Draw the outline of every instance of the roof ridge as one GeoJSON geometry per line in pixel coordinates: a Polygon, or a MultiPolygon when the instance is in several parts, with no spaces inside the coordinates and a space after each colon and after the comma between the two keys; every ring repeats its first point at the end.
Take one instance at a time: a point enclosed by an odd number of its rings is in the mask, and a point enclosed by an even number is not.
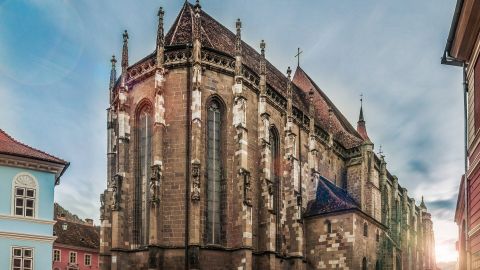
{"type": "Polygon", "coordinates": [[[19,141],[14,138],[7,133],[2,129],[0,127],[0,133],[4,134],[5,136],[13,142],[19,144],[32,150],[35,151],[39,152],[47,156],[62,162],[66,164],[68,162],[60,158],[50,154],[46,152],[35,148],[19,141]]]}
{"type": "MultiPolygon", "coordinates": [[[[175,25],[175,29],[174,29],[170,40],[170,44],[168,45],[172,45],[172,43],[176,34],[177,30],[179,26],[179,21],[182,16],[186,6],[191,3],[187,2],[189,1],[185,1],[184,6],[183,4],[182,8],[178,14],[177,17],[174,22],[172,26],[175,25]]],[[[170,30],[166,33],[165,37],[167,37],[170,33],[170,31],[172,31],[171,27],[170,30]]]]}
{"type": "Polygon", "coordinates": [[[353,126],[348,120],[335,105],[323,91],[307,73],[299,66],[297,68],[303,73],[314,87],[319,94],[323,97],[330,107],[339,118],[340,122],[344,128],[345,128],[354,135],[363,140],[361,136],[353,126]]]}

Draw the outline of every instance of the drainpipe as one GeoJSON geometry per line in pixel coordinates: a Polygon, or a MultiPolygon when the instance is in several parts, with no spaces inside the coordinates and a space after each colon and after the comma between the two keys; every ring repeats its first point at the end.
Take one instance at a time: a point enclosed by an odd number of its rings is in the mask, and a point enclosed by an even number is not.
{"type": "MultiPolygon", "coordinates": [[[[189,213],[190,209],[189,205],[190,191],[190,164],[191,159],[190,142],[192,134],[191,133],[191,121],[192,117],[191,106],[191,65],[190,61],[187,65],[187,101],[186,130],[186,170],[185,177],[186,175],[185,198],[185,256],[184,260],[185,266],[185,270],[189,270],[188,254],[189,250],[189,213]]],[[[191,51],[191,46],[187,44],[187,50],[190,49],[191,51]]]]}
{"type": "Polygon", "coordinates": [[[461,12],[463,6],[464,0],[457,0],[453,18],[449,33],[448,38],[441,61],[442,64],[447,65],[462,67],[463,77],[463,84],[464,106],[464,192],[464,202],[465,224],[465,232],[466,249],[465,251],[466,255],[466,259],[467,269],[470,269],[470,250],[469,243],[470,243],[468,234],[469,228],[469,213],[468,202],[469,198],[468,193],[468,179],[467,175],[468,165],[468,139],[467,106],[468,83],[467,78],[467,65],[465,61],[460,60],[453,57],[449,54],[452,47],[453,42],[457,28],[459,19],[461,12]]]}
{"type": "Polygon", "coordinates": [[[467,176],[468,164],[468,136],[467,131],[468,133],[467,112],[467,95],[468,91],[467,70],[467,65],[464,61],[462,70],[463,72],[463,77],[464,113],[464,176],[464,198],[466,223],[465,227],[466,253],[467,265],[467,269],[470,269],[470,249],[469,245],[470,243],[468,233],[469,229],[469,209],[468,205],[469,199],[469,191],[468,193],[469,180],[467,176]]]}

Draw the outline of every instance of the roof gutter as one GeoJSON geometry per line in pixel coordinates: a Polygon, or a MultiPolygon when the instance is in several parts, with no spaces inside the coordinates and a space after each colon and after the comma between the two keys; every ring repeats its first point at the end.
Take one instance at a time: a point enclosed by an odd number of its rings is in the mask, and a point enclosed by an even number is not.
{"type": "Polygon", "coordinates": [[[469,228],[469,208],[468,201],[469,203],[468,180],[467,174],[468,168],[468,158],[467,121],[467,94],[468,90],[467,71],[467,65],[466,61],[460,60],[455,58],[450,55],[450,50],[451,50],[461,11],[463,7],[464,0],[457,0],[457,2],[448,38],[441,62],[441,64],[462,67],[463,79],[463,88],[464,110],[464,179],[463,183],[464,201],[465,230],[466,250],[466,262],[467,268],[470,264],[470,259],[469,234],[468,236],[469,228]]]}
{"type": "Polygon", "coordinates": [[[454,14],[447,41],[442,58],[441,59],[441,64],[461,67],[462,66],[464,61],[456,59],[450,55],[450,51],[452,47],[453,41],[457,27],[461,11],[463,6],[464,0],[457,0],[457,4],[456,5],[454,14]]]}
{"type": "Polygon", "coordinates": [[[65,167],[64,165],[63,169],[60,174],[56,177],[55,181],[55,185],[59,185],[60,183],[60,179],[65,172],[68,168],[70,166],[70,162],[66,162],[65,167]]]}

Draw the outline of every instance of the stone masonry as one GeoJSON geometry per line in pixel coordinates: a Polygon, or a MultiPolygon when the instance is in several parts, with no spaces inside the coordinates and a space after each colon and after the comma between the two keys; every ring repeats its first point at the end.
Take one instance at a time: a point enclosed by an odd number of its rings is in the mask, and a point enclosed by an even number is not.
{"type": "Polygon", "coordinates": [[[115,56],[111,61],[112,67],[109,90],[110,102],[107,112],[108,148],[107,188],[100,197],[101,203],[100,265],[103,270],[144,269],[271,269],[299,270],[314,269],[429,269],[434,264],[432,223],[424,202],[419,207],[387,169],[384,156],[374,152],[374,143],[368,138],[362,107],[356,130],[347,120],[310,77],[298,66],[294,72],[289,68],[285,75],[266,60],[267,42],[260,42],[260,53],[241,40],[242,26],[241,20],[232,21],[233,33],[204,12],[198,0],[194,5],[186,2],[169,31],[164,33],[164,11],[160,8],[155,51],[136,63],[129,65],[127,30],[123,35],[121,75],[117,77],[115,56]]]}

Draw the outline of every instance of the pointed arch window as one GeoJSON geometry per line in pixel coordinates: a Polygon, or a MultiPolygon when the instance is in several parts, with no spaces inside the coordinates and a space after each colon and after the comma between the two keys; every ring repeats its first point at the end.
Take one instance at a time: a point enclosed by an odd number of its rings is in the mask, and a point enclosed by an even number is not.
{"type": "Polygon", "coordinates": [[[219,101],[214,98],[209,104],[207,108],[207,191],[206,232],[207,244],[221,244],[222,232],[222,214],[224,201],[222,191],[222,185],[224,184],[222,180],[222,170],[223,166],[222,153],[222,127],[223,107],[219,101]]]}
{"type": "Polygon", "coordinates": [[[326,230],[328,234],[331,234],[332,232],[332,225],[330,221],[328,219],[326,222],[326,230]]]}
{"type": "Polygon", "coordinates": [[[362,261],[362,270],[367,270],[367,260],[365,256],[362,261]]]}
{"type": "Polygon", "coordinates": [[[279,252],[281,248],[281,228],[280,221],[281,217],[280,206],[281,187],[280,178],[280,142],[278,132],[276,128],[272,126],[269,133],[270,135],[269,141],[270,143],[271,163],[270,164],[271,179],[274,191],[273,192],[273,210],[276,215],[275,218],[275,227],[276,231],[275,238],[275,251],[279,252]]]}
{"type": "Polygon", "coordinates": [[[143,246],[148,244],[149,220],[148,204],[149,198],[148,190],[150,178],[151,154],[152,123],[150,107],[146,106],[140,110],[137,116],[136,135],[137,140],[136,142],[137,164],[135,189],[134,226],[134,244],[137,246],[143,246]]]}

